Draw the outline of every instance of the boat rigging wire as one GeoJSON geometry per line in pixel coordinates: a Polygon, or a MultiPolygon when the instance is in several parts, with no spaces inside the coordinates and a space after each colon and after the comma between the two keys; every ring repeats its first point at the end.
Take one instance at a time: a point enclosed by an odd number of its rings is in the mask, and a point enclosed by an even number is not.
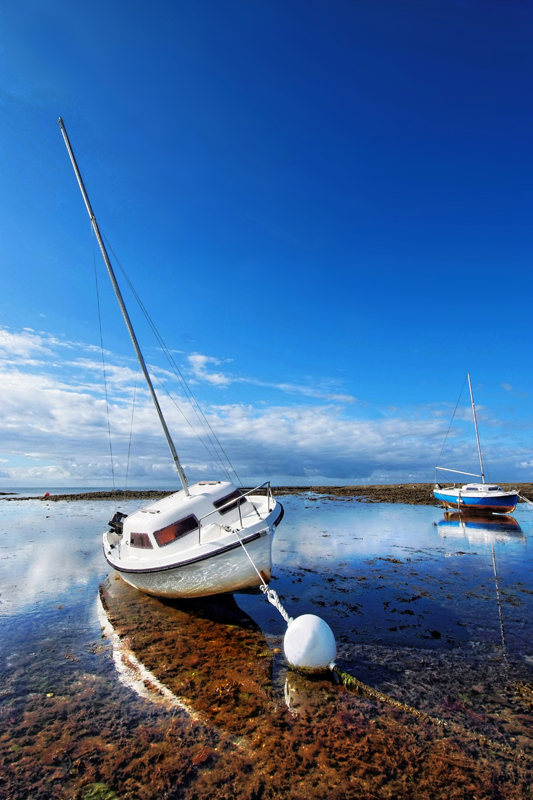
{"type": "Polygon", "coordinates": [[[467,373],[471,403],[475,429],[478,452],[480,467],[482,483],[485,484],[485,474],[483,464],[481,448],[478,429],[476,411],[472,387],[470,373],[467,373]]]}
{"type": "Polygon", "coordinates": [[[106,236],[104,236],[105,241],[111,252],[138,304],[141,309],[171,368],[178,380],[201,426],[213,449],[211,452],[183,411],[162,383],[158,381],[190,426],[209,453],[215,460],[229,478],[227,471],[221,462],[221,458],[217,451],[217,446],[242,487],[243,483],[202,409],[170,352],[146,308],[114,251],[112,246],[106,236]]]}
{"type": "Polygon", "coordinates": [[[177,409],[205,449],[210,457],[214,459],[217,464],[228,478],[231,483],[231,478],[223,462],[218,454],[214,451],[210,451],[208,446],[198,433],[182,409],[167,388],[158,377],[156,374],[154,377],[160,387],[166,394],[177,409]]]}
{"type": "Polygon", "coordinates": [[[138,375],[137,371],[135,378],[134,388],[133,392],[132,409],[129,440],[127,460],[125,482],[125,491],[127,488],[128,477],[130,458],[132,438],[135,405],[137,383],[138,375]]]}
{"type": "Polygon", "coordinates": [[[99,324],[100,340],[104,386],[109,444],[112,479],[113,493],[116,502],[116,491],[114,465],[111,431],[108,394],[106,374],[105,357],[104,351],[102,325],[100,304],[95,249],[95,238],[93,228],[91,224],[91,234],[93,254],[93,259],[97,304],[99,324]]]}
{"type": "MultiPolygon", "coordinates": [[[[459,403],[461,399],[464,388],[467,378],[465,377],[454,411],[442,446],[437,462],[436,470],[439,469],[438,465],[440,461],[447,440],[459,403]]],[[[436,475],[436,481],[437,479],[437,473],[436,475]]],[[[453,471],[452,469],[448,471],[453,471]]]]}

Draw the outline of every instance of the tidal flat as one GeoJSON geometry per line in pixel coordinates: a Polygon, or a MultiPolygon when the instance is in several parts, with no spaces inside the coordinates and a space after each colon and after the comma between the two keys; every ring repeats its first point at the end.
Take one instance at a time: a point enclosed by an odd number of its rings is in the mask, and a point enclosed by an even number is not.
{"type": "MultiPolygon", "coordinates": [[[[521,503],[512,517],[467,521],[425,503],[355,502],[351,496],[300,490],[298,494],[278,495],[287,512],[273,542],[273,585],[291,617],[310,612],[324,617],[337,637],[337,665],[363,682],[357,693],[337,684],[332,674],[312,679],[290,672],[283,657],[284,621],[259,591],[186,602],[160,600],[137,593],[108,568],[102,553],[101,533],[117,507],[114,499],[0,501],[0,797],[11,800],[57,798],[87,799],[224,798],[527,798],[533,796],[533,630],[533,552],[533,509],[521,503]]],[[[121,497],[120,508],[127,512],[139,507],[139,500],[121,497]]]]}

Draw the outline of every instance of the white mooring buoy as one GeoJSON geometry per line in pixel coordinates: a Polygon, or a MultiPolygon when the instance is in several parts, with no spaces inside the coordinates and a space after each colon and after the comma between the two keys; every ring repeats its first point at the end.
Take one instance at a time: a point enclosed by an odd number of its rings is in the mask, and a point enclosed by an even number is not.
{"type": "Polygon", "coordinates": [[[327,623],[317,615],[305,614],[291,621],[287,628],[284,638],[284,650],[286,659],[292,668],[300,672],[310,673],[326,671],[335,660],[336,656],[336,644],[333,632],[327,623]]]}
{"type": "Polygon", "coordinates": [[[260,589],[264,592],[266,598],[279,612],[288,625],[284,638],[284,652],[289,665],[296,671],[308,674],[326,672],[329,668],[333,671],[337,669],[335,664],[336,652],[336,644],[333,632],[327,623],[318,616],[311,614],[305,614],[292,620],[284,608],[275,590],[269,587],[255,565],[239,535],[235,530],[240,543],[261,581],[260,589]]]}

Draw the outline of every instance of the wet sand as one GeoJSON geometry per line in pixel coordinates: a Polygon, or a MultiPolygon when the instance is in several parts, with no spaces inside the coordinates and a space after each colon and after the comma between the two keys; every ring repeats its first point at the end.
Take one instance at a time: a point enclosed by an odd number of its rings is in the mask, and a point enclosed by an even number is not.
{"type": "MultiPolygon", "coordinates": [[[[302,487],[280,486],[272,487],[273,493],[278,496],[287,495],[300,496],[309,495],[308,500],[321,498],[378,503],[400,503],[414,505],[424,505],[439,506],[433,495],[434,483],[416,483],[410,484],[348,486],[312,486],[302,487]]],[[[156,500],[170,494],[169,490],[132,490],[84,492],[76,494],[53,494],[28,497],[4,496],[4,500],[43,500],[55,502],[60,501],[113,500],[118,498],[123,500],[140,499],[156,500]]],[[[504,484],[499,485],[505,490],[517,489],[519,494],[533,501],[533,483],[504,484]]]]}

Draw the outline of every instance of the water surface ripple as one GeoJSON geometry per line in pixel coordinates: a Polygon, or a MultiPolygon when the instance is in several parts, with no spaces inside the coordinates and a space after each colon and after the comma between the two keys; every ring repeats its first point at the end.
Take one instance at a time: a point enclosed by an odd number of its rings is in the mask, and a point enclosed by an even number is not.
{"type": "MultiPolygon", "coordinates": [[[[101,552],[101,532],[115,509],[113,501],[0,503],[0,798],[38,798],[105,799],[216,798],[523,798],[531,796],[532,769],[533,650],[532,511],[520,505],[513,517],[485,522],[446,515],[437,508],[327,499],[310,495],[281,498],[287,512],[274,540],[274,587],[291,616],[315,612],[330,624],[338,641],[338,665],[386,696],[450,724],[447,728],[339,686],[330,675],[314,680],[289,672],[282,656],[284,621],[258,592],[191,602],[163,601],[137,593],[108,568],[101,552]]],[[[126,512],[139,507],[134,499],[121,508],[126,512]]]]}

